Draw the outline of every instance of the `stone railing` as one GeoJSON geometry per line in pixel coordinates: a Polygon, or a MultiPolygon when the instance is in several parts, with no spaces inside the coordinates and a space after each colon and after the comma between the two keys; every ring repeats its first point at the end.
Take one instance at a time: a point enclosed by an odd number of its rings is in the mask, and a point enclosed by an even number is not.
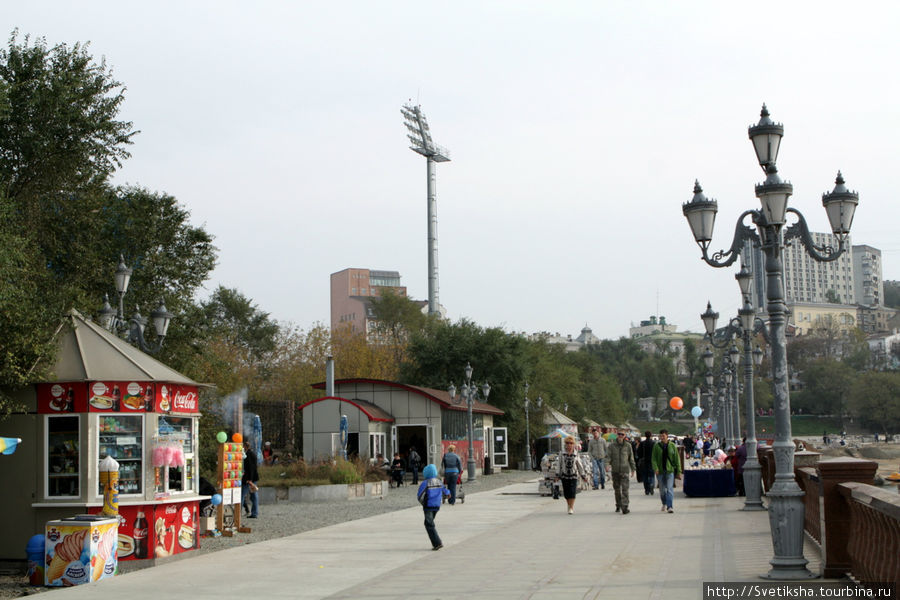
{"type": "Polygon", "coordinates": [[[900,495],[872,486],[878,465],[873,461],[845,457],[819,461],[815,468],[808,466],[796,466],[795,473],[798,484],[805,493],[805,531],[819,544],[822,551],[823,577],[828,578],[841,578],[849,573],[862,583],[894,582],[900,586],[900,495]]]}
{"type": "Polygon", "coordinates": [[[804,500],[805,509],[804,516],[804,529],[821,548],[822,546],[821,523],[821,513],[820,509],[821,489],[819,476],[815,468],[809,467],[795,468],[796,479],[799,486],[805,493],[804,500]]]}
{"type": "Polygon", "coordinates": [[[892,582],[900,588],[900,495],[869,485],[852,482],[837,485],[838,492],[849,508],[849,520],[852,533],[847,541],[846,554],[853,577],[862,582],[892,582]]]}

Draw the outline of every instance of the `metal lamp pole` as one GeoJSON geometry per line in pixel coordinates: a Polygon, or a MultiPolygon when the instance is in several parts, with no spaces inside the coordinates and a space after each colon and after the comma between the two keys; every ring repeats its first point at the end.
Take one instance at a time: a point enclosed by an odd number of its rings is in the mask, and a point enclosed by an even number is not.
{"type": "Polygon", "coordinates": [[[525,395],[524,404],[526,420],[526,456],[525,463],[527,471],[531,471],[532,467],[530,439],[529,405],[528,393],[529,385],[526,381],[525,386],[525,395]]]}
{"type": "Polygon", "coordinates": [[[775,480],[768,494],[770,501],[770,529],[773,541],[774,555],[770,562],[773,568],[763,577],[792,580],[815,577],[807,568],[808,561],[803,557],[803,541],[804,509],[803,494],[794,478],[794,446],[791,440],[790,403],[787,375],[786,341],[785,334],[787,314],[783,284],[783,253],[786,242],[797,237],[811,258],[819,262],[830,262],[842,255],[849,245],[849,233],[854,213],[859,201],[858,193],[847,190],[842,174],[838,172],[833,191],[823,194],[822,201],[838,246],[816,245],[811,236],[805,219],[800,212],[786,205],[793,191],[792,185],[780,179],[776,165],[777,156],[784,128],[770,119],[767,107],[763,105],[759,122],[747,129],[760,165],[766,175],[765,182],[756,186],[755,193],[761,203],[761,208],[745,211],[739,216],[731,248],[708,255],[718,203],[705,197],[699,184],[695,182],[693,199],[683,206],[683,213],[687,219],[705,262],[714,267],[725,267],[734,263],[748,239],[758,243],[765,256],[767,308],[772,357],[776,433],[773,448],[776,466],[775,480]],[[786,213],[793,213],[797,222],[786,228],[786,213]],[[755,231],[743,222],[749,216],[756,227],[755,231]]]}
{"type": "Polygon", "coordinates": [[[728,353],[731,361],[733,377],[730,401],[731,411],[731,432],[732,436],[730,445],[735,448],[739,445],[741,437],[740,432],[739,390],[738,363],[740,353],[736,346],[733,343],[728,353]]]}
{"type": "MultiPolygon", "coordinates": [[[[461,398],[467,403],[468,431],[467,481],[468,482],[476,482],[476,465],[474,455],[474,446],[473,441],[474,437],[473,414],[472,410],[474,402],[477,396],[477,387],[471,380],[473,369],[468,362],[465,369],[465,381],[462,386],[460,392],[461,398]]],[[[486,381],[482,387],[482,393],[486,402],[490,392],[490,386],[486,381]]],[[[456,388],[451,384],[449,391],[451,400],[455,400],[456,394],[456,388]]]]}

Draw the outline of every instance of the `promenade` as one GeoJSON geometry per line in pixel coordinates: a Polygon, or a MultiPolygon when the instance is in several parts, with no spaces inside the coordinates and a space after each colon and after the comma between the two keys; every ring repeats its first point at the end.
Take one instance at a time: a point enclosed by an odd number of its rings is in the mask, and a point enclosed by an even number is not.
{"type": "MultiPolygon", "coordinates": [[[[768,571],[772,550],[767,512],[742,512],[743,498],[687,498],[676,488],[675,514],[661,513],[658,496],[644,496],[642,485],[632,481],[630,515],[615,513],[612,487],[579,493],[574,515],[566,515],[565,500],[536,496],[537,483],[523,483],[478,494],[472,485],[464,503],[442,508],[436,522],[445,547],[439,552],[431,551],[419,506],[273,540],[248,545],[235,538],[235,548],[188,558],[88,585],[48,592],[50,599],[126,598],[130,600],[169,598],[369,598],[466,599],[547,598],[698,599],[703,581],[761,581],[757,576],[768,571]]],[[[819,570],[818,554],[808,542],[804,553],[814,574],[819,570]]]]}

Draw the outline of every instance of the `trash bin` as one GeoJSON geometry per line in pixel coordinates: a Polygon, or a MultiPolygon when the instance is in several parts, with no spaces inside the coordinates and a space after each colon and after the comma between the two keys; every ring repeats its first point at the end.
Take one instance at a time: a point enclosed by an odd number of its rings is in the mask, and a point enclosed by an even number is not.
{"type": "Polygon", "coordinates": [[[491,464],[491,460],[490,456],[485,456],[484,461],[484,474],[487,475],[493,474],[491,464]]]}
{"type": "Polygon", "coordinates": [[[44,566],[45,536],[42,534],[38,534],[31,537],[26,545],[27,565],[27,577],[30,585],[39,586],[44,586],[44,566]]]}

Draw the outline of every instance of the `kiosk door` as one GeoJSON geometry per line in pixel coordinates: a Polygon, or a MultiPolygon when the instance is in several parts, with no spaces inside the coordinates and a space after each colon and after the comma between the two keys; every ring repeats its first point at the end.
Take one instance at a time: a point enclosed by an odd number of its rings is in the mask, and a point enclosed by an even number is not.
{"type": "Polygon", "coordinates": [[[499,467],[508,468],[508,454],[507,431],[507,427],[494,427],[492,430],[492,466],[499,467]]]}

